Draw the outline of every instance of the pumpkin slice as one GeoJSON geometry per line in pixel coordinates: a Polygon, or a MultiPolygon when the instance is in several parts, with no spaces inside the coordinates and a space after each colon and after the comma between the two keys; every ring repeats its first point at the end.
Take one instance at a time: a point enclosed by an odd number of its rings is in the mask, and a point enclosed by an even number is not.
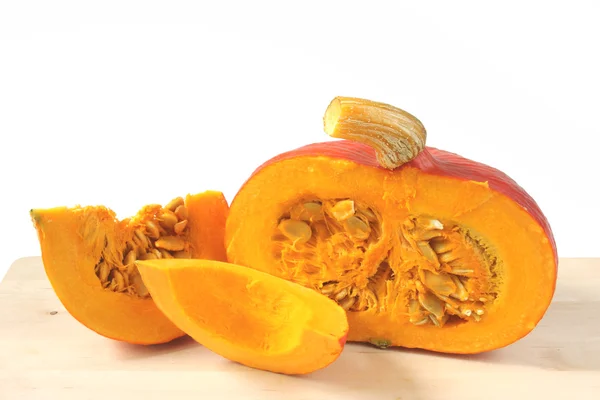
{"type": "Polygon", "coordinates": [[[61,207],[46,209],[33,209],[30,213],[37,232],[45,271],[56,294],[68,312],[85,326],[101,335],[120,341],[139,344],[152,344],[163,343],[184,335],[155,305],[134,263],[135,259],[172,258],[204,258],[224,260],[226,256],[223,244],[224,228],[229,206],[221,192],[208,191],[199,194],[176,198],[166,205],[146,205],[133,217],[118,221],[114,212],[105,206],[61,207]]]}
{"type": "Polygon", "coordinates": [[[256,270],[218,261],[204,260],[172,260],[136,261],[138,268],[156,304],[179,328],[205,347],[230,360],[258,369],[287,374],[306,374],[325,367],[337,359],[344,347],[348,326],[345,311],[333,301],[307,288],[256,270]]]}
{"type": "Polygon", "coordinates": [[[348,340],[424,349],[449,353],[476,353],[496,349],[513,343],[532,331],[544,315],[554,294],[558,261],[555,242],[549,223],[538,205],[528,193],[502,171],[446,151],[425,146],[425,129],[415,117],[392,106],[360,99],[336,98],[327,110],[324,120],[326,132],[340,140],[312,144],[279,155],[262,164],[248,179],[232,201],[226,229],[227,261],[260,270],[305,286],[332,298],[347,310],[350,327],[348,340]]]}

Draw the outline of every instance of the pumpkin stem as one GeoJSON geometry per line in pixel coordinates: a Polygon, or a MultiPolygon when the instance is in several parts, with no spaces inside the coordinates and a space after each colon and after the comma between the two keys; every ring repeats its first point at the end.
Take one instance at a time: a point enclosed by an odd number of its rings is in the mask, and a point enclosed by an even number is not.
{"type": "Polygon", "coordinates": [[[422,124],[417,118],[403,110],[386,104],[358,98],[337,96],[327,107],[324,117],[324,130],[331,137],[351,140],[364,143],[370,146],[375,150],[378,162],[384,168],[393,169],[415,158],[425,147],[426,137],[426,130],[422,124]]]}

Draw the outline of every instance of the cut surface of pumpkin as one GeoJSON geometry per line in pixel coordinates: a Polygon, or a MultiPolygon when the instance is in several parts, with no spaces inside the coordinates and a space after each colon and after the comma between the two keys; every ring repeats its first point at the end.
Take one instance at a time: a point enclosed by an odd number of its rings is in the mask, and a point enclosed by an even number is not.
{"type": "Polygon", "coordinates": [[[341,98],[333,102],[325,119],[326,132],[342,140],[311,144],[275,157],[261,165],[244,184],[232,201],[226,231],[227,261],[260,270],[302,285],[331,298],[347,311],[350,325],[348,341],[369,342],[381,340],[388,346],[401,346],[453,353],[476,353],[506,346],[527,335],[542,318],[554,294],[558,259],[553,235],[547,220],[534,200],[514,181],[499,170],[446,151],[422,145],[426,136],[422,125],[405,112],[397,112],[393,107],[363,100],[341,98]]]}
{"type": "Polygon", "coordinates": [[[228,263],[209,260],[190,260],[156,260],[136,261],[138,268],[155,302],[165,315],[192,338],[212,351],[228,359],[253,368],[285,374],[306,374],[328,366],[342,353],[348,328],[346,312],[333,301],[307,288],[256,270],[228,263]]]}
{"type": "Polygon", "coordinates": [[[56,294],[68,312],[82,324],[97,333],[112,339],[137,344],[154,344],[163,343],[184,335],[155,305],[134,262],[139,259],[184,258],[205,258],[222,260],[226,258],[223,242],[225,222],[229,206],[221,192],[208,191],[184,197],[177,197],[164,206],[156,204],[146,205],[134,217],[118,220],[112,210],[104,206],[81,206],[31,210],[30,214],[37,232],[45,271],[56,294]]]}

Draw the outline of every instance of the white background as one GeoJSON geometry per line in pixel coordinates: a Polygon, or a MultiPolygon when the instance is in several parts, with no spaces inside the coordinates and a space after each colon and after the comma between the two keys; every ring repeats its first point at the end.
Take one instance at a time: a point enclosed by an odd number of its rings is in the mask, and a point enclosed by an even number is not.
{"type": "Polygon", "coordinates": [[[0,84],[1,182],[0,277],[15,259],[40,253],[28,212],[30,208],[82,204],[106,204],[123,217],[134,213],[142,204],[169,201],[173,196],[210,189],[222,190],[229,201],[254,168],[273,155],[311,142],[329,140],[322,128],[322,115],[328,103],[336,95],[364,97],[393,104],[415,114],[427,126],[429,145],[446,149],[494,166],[508,173],[535,198],[549,219],[556,236],[560,257],[600,256],[598,178],[600,82],[600,3],[594,1],[544,2],[411,2],[341,1],[268,3],[254,0],[246,2],[117,2],[7,1],[0,4],[0,84]]]}

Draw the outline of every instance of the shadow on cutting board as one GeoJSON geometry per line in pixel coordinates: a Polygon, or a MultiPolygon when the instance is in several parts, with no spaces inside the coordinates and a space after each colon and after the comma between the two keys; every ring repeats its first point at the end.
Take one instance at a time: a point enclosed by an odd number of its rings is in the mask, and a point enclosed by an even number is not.
{"type": "Polygon", "coordinates": [[[116,341],[112,344],[115,346],[115,356],[121,360],[133,360],[138,359],[151,358],[166,354],[174,354],[178,352],[185,352],[196,346],[200,345],[188,336],[183,336],[167,343],[145,346],[116,341]]]}

